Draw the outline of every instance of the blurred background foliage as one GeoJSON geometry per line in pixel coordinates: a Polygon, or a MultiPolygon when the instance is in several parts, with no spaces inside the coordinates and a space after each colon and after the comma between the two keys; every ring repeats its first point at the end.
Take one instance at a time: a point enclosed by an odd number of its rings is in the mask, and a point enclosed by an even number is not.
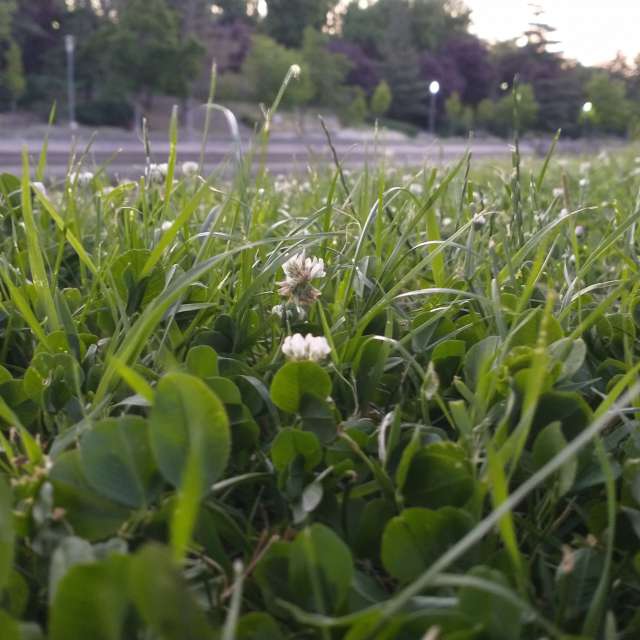
{"type": "Polygon", "coordinates": [[[337,112],[348,125],[382,118],[386,122],[426,128],[429,110],[428,83],[436,78],[442,86],[437,105],[437,128],[443,134],[463,135],[472,128],[498,135],[508,135],[513,104],[510,92],[515,75],[520,77],[521,124],[524,131],[553,132],[560,126],[567,136],[589,133],[636,135],[640,130],[640,59],[629,61],[620,56],[605,67],[588,68],[552,50],[554,31],[540,16],[519,39],[490,45],[470,32],[470,13],[461,0],[378,0],[374,2],[350,2],[343,0],[39,0],[0,0],[0,111],[25,110],[45,115],[53,102],[66,103],[64,35],[75,35],[79,122],[92,125],[131,126],[137,113],[151,109],[156,95],[170,95],[185,101],[206,97],[210,61],[216,60],[220,74],[218,98],[230,102],[271,102],[290,64],[299,64],[304,72],[287,94],[285,106],[296,109],[310,106],[337,112]],[[594,105],[588,118],[581,113],[586,100],[594,105]]]}

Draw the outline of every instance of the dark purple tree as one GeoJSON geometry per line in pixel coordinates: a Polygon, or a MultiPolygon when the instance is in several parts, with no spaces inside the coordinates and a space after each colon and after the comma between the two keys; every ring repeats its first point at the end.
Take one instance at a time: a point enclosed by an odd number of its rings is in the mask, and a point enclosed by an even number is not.
{"type": "Polygon", "coordinates": [[[328,44],[328,48],[332,53],[341,54],[348,58],[352,66],[347,76],[346,80],[347,84],[360,87],[369,95],[374,91],[376,87],[382,79],[380,68],[380,63],[366,53],[362,47],[355,43],[342,39],[333,39],[328,44]]]}
{"type": "Polygon", "coordinates": [[[495,82],[495,71],[491,61],[487,46],[482,40],[471,34],[454,35],[445,42],[440,52],[439,59],[454,62],[459,76],[464,80],[464,87],[460,93],[461,100],[467,104],[476,105],[489,95],[495,82]]]}

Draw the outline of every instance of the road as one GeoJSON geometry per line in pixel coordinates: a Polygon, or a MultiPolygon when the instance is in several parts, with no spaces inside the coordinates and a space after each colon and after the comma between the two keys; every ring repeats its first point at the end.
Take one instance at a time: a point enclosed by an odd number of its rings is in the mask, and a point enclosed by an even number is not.
{"type": "MultiPolygon", "coordinates": [[[[378,140],[364,136],[339,136],[333,142],[338,156],[343,165],[351,168],[384,162],[397,166],[417,167],[438,164],[458,159],[470,148],[475,158],[508,158],[511,153],[511,144],[501,141],[468,141],[436,139],[424,135],[413,140],[396,136],[378,140]]],[[[103,166],[108,174],[122,178],[136,178],[142,174],[145,163],[144,146],[132,135],[119,139],[95,140],[86,152],[87,139],[73,143],[63,139],[54,139],[49,142],[47,177],[51,179],[65,176],[73,153],[76,158],[84,155],[83,166],[91,171],[103,166]]],[[[332,161],[331,151],[325,138],[320,136],[306,136],[302,138],[291,135],[278,135],[271,138],[265,162],[273,174],[304,170],[308,166],[322,166],[332,161]]],[[[21,169],[21,149],[26,146],[30,154],[32,165],[36,164],[42,143],[34,140],[9,139],[0,134],[0,172],[19,173],[21,169]]],[[[237,152],[236,144],[230,139],[215,138],[210,140],[207,146],[205,165],[207,171],[232,166],[237,152]]],[[[200,153],[200,142],[183,142],[178,145],[178,162],[198,160],[200,153]]],[[[166,162],[169,152],[169,143],[154,140],[151,145],[151,159],[155,162],[166,162]]],[[[524,142],[521,147],[523,157],[536,154],[536,147],[531,142],[524,142]]],[[[246,138],[241,143],[242,153],[247,153],[253,142],[246,138]]],[[[543,145],[538,145],[537,150],[544,149],[543,145]]]]}

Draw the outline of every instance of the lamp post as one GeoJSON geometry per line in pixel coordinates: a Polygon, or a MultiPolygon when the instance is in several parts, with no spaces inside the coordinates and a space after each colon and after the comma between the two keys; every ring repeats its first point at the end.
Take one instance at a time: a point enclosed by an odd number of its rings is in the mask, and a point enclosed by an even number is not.
{"type": "Polygon", "coordinates": [[[68,104],[69,125],[72,130],[77,129],[76,115],[75,92],[74,54],[75,52],[75,39],[73,35],[65,35],[65,48],[67,60],[67,82],[68,104]]]}
{"type": "Polygon", "coordinates": [[[429,123],[429,130],[432,135],[435,133],[436,105],[437,96],[440,90],[440,84],[437,80],[433,80],[429,85],[430,100],[429,123]]]}

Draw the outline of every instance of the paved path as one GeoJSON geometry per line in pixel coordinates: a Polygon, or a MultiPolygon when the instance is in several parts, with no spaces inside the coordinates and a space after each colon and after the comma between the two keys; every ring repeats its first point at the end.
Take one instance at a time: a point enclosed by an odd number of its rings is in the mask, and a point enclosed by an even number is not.
{"type": "MultiPolygon", "coordinates": [[[[468,148],[476,158],[509,158],[512,148],[507,142],[485,141],[468,142],[433,139],[424,135],[413,140],[392,138],[380,141],[358,137],[336,137],[334,144],[341,162],[347,167],[357,167],[369,163],[388,162],[396,166],[420,166],[447,162],[460,158],[468,148]]],[[[284,173],[304,169],[308,166],[321,166],[331,162],[331,152],[325,138],[320,136],[299,137],[280,135],[270,141],[266,164],[273,173],[284,173]]],[[[110,175],[131,178],[141,175],[145,164],[144,146],[132,135],[121,139],[95,140],[85,155],[84,165],[88,170],[103,167],[110,175]]],[[[28,148],[32,164],[36,164],[42,143],[31,140],[10,139],[0,135],[0,172],[18,173],[21,169],[21,151],[24,146],[28,148]]],[[[65,175],[72,153],[79,157],[85,152],[87,141],[74,144],[67,140],[56,139],[49,143],[47,175],[50,179],[65,175]]],[[[232,139],[210,139],[206,153],[206,169],[232,167],[237,149],[232,139]]],[[[178,163],[199,159],[200,144],[195,142],[181,142],[178,147],[178,163]]],[[[166,162],[169,151],[168,142],[151,143],[151,156],[153,162],[166,162]]],[[[532,143],[523,143],[521,150],[525,157],[537,152],[532,143]]],[[[251,149],[251,140],[245,139],[241,144],[243,154],[251,149]]]]}

